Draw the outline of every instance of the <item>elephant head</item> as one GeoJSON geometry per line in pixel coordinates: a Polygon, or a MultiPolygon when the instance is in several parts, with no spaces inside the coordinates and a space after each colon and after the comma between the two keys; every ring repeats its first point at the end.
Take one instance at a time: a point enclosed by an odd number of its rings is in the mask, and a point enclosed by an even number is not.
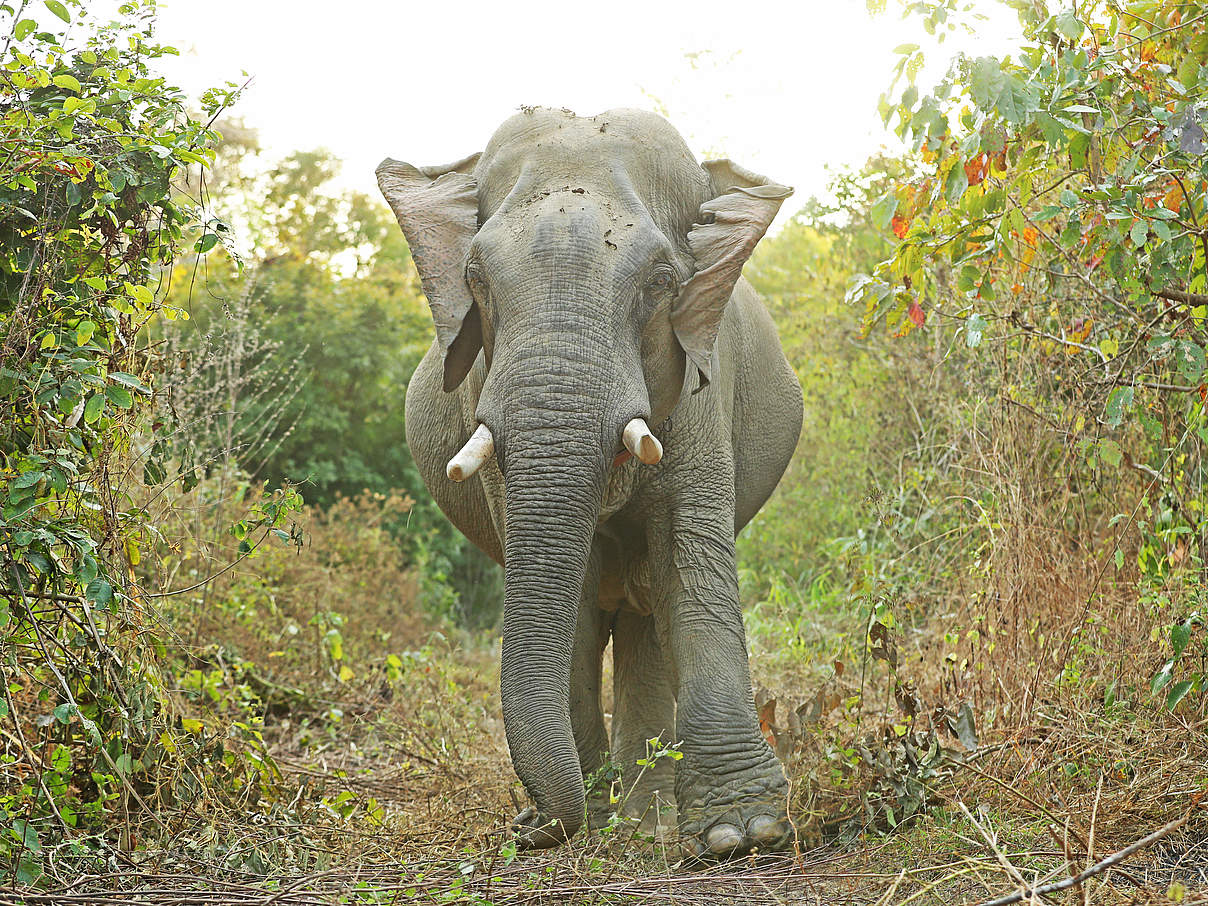
{"type": "Polygon", "coordinates": [[[483,152],[446,167],[419,168],[387,158],[377,169],[378,181],[409,243],[435,323],[446,392],[456,391],[482,350],[487,374],[475,404],[479,429],[449,465],[450,478],[463,479],[494,454],[504,477],[506,501],[502,706],[512,759],[542,818],[542,827],[528,835],[532,845],[556,844],[575,831],[583,819],[584,789],[568,709],[569,672],[577,609],[609,470],[628,451],[647,464],[657,463],[663,452],[648,426],[661,424],[685,393],[705,389],[717,374],[716,339],[733,289],[745,262],[790,191],[723,159],[699,165],[677,132],[661,118],[641,111],[619,110],[584,119],[562,111],[538,109],[517,114],[499,128],[483,152]]]}

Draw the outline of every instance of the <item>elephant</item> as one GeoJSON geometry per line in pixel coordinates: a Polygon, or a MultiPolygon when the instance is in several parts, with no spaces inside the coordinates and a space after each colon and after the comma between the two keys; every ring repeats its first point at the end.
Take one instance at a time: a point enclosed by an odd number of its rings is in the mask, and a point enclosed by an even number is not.
{"type": "Polygon", "coordinates": [[[608,808],[587,792],[585,782],[608,764],[619,765],[627,815],[650,814],[651,801],[666,804],[688,858],[710,860],[791,846],[787,780],[756,719],[736,571],[735,538],[773,492],[796,447],[804,414],[801,390],[768,311],[740,272],[791,190],[725,159],[698,162],[672,124],[650,112],[623,108],[584,118],[566,110],[524,107],[500,126],[482,151],[446,166],[419,167],[388,158],[376,169],[379,186],[406,236],[437,333],[405,392],[406,438],[422,478],[438,506],[462,533],[505,569],[500,690],[506,736],[513,765],[532,802],[512,824],[520,846],[537,848],[560,844],[608,808]],[[602,657],[612,639],[615,700],[610,735],[602,708],[602,657]],[[654,738],[676,747],[661,758],[645,758],[654,738]]]}

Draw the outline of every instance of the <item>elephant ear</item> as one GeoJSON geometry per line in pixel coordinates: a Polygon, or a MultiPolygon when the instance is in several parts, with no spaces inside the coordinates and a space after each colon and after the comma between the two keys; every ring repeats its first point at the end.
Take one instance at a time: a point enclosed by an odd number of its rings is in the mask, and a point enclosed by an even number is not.
{"type": "Polygon", "coordinates": [[[375,170],[379,187],[395,214],[407,241],[429,303],[443,357],[444,372],[443,387],[447,393],[458,387],[472,366],[482,344],[480,316],[464,274],[466,257],[478,228],[477,184],[472,171],[480,155],[476,154],[448,166],[419,168],[387,157],[375,170]]]}
{"type": "Polygon", "coordinates": [[[709,175],[713,197],[700,206],[698,219],[686,237],[695,262],[695,272],[682,289],[671,315],[673,329],[689,361],[699,372],[698,391],[716,377],[715,345],[726,306],[744,265],[776,215],[782,202],[792,191],[725,159],[708,161],[702,165],[709,175]]]}

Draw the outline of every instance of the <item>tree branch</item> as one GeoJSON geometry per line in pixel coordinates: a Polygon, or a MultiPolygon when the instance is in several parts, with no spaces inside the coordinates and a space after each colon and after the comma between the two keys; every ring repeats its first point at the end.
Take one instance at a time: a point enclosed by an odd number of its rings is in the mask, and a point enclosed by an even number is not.
{"type": "Polygon", "coordinates": [[[1195,293],[1191,293],[1173,289],[1161,289],[1159,290],[1151,290],[1153,295],[1167,300],[1193,306],[1197,306],[1208,305],[1208,295],[1195,293]]]}

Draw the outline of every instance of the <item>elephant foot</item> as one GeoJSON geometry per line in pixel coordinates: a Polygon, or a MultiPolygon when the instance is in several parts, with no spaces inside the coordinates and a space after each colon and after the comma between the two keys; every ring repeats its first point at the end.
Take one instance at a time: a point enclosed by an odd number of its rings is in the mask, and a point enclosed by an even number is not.
{"type": "Polygon", "coordinates": [[[520,850],[534,850],[548,848],[559,845],[566,841],[574,830],[568,834],[567,829],[559,819],[551,819],[540,814],[535,807],[525,807],[513,820],[512,830],[516,836],[517,845],[520,850]]]}
{"type": "Polygon", "coordinates": [[[713,825],[702,835],[696,835],[686,838],[682,845],[684,859],[689,862],[706,862],[726,860],[754,853],[770,853],[790,848],[795,832],[787,816],[775,817],[762,813],[749,820],[743,828],[721,820],[713,825]]]}
{"type": "Polygon", "coordinates": [[[680,838],[685,859],[690,862],[720,861],[755,853],[775,852],[789,848],[794,841],[795,831],[787,815],[787,783],[777,763],[770,775],[739,783],[732,779],[717,779],[716,785],[697,796],[680,794],[680,838]]]}

